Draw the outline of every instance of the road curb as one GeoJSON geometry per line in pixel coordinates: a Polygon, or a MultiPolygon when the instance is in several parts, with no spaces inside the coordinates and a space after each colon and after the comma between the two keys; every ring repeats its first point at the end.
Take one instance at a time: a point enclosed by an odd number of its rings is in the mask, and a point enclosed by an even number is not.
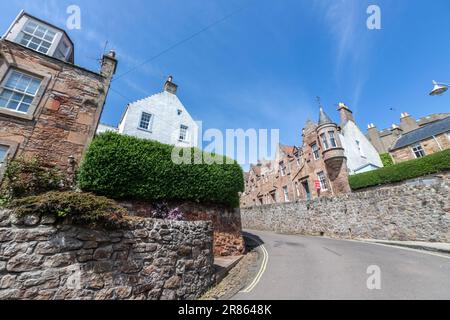
{"type": "Polygon", "coordinates": [[[372,240],[366,239],[358,239],[356,240],[368,243],[374,243],[392,246],[402,247],[407,248],[426,251],[441,253],[450,254],[450,244],[448,244],[448,248],[441,248],[432,243],[429,245],[423,244],[405,243],[393,241],[372,240]]]}

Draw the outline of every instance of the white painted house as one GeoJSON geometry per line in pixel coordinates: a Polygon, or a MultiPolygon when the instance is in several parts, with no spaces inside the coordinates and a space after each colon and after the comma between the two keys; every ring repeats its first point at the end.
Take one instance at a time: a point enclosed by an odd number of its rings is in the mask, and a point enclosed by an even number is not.
{"type": "Polygon", "coordinates": [[[340,138],[345,155],[347,158],[347,165],[351,175],[378,169],[384,166],[383,165],[378,152],[363,132],[359,128],[355,122],[351,110],[343,103],[338,104],[341,117],[341,124],[340,138]]]}
{"type": "MultiPolygon", "coordinates": [[[[128,104],[123,114],[117,129],[118,133],[161,142],[161,143],[173,145],[180,147],[197,147],[199,126],[193,119],[176,95],[178,86],[173,83],[173,78],[169,77],[164,86],[163,92],[155,94],[151,96],[132,103],[128,104]]],[[[114,131],[115,128],[101,124],[96,132],[114,131]]]]}

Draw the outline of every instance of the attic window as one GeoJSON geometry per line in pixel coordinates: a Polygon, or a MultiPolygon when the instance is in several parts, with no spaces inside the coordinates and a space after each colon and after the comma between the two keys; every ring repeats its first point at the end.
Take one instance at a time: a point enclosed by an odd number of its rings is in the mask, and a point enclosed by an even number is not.
{"type": "Polygon", "coordinates": [[[182,110],[178,109],[177,111],[177,115],[181,115],[182,114],[182,110]]]}
{"type": "Polygon", "coordinates": [[[37,23],[33,21],[28,21],[22,30],[20,37],[19,43],[30,49],[40,52],[44,54],[47,54],[54,40],[56,33],[45,26],[37,23]]]}

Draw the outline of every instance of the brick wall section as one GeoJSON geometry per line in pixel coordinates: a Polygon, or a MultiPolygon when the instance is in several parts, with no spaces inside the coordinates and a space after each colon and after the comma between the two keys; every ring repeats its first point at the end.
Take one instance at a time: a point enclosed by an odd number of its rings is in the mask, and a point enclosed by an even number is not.
{"type": "MultiPolygon", "coordinates": [[[[214,254],[217,256],[232,256],[244,254],[245,249],[245,245],[242,233],[241,218],[239,209],[230,209],[226,207],[217,205],[206,205],[195,203],[184,202],[182,203],[171,203],[167,205],[172,209],[178,207],[184,214],[187,221],[212,221],[213,232],[214,236],[214,254]]],[[[143,217],[151,217],[154,209],[153,204],[147,202],[133,201],[121,201],[120,204],[126,208],[132,215],[143,217]]]]}
{"type": "MultiPolygon", "coordinates": [[[[447,133],[436,135],[435,139],[431,138],[420,142],[420,144],[425,152],[426,155],[430,155],[434,153],[442,151],[450,148],[450,140],[447,133]]],[[[412,151],[412,146],[408,146],[403,148],[391,151],[390,153],[394,159],[395,163],[398,163],[414,159],[417,159],[412,151]]]]}
{"type": "Polygon", "coordinates": [[[5,210],[0,210],[0,299],[80,299],[113,300],[134,299],[140,300],[177,299],[194,299],[206,291],[212,283],[213,275],[212,234],[211,224],[206,222],[178,222],[148,219],[137,219],[129,230],[113,231],[95,230],[64,224],[55,225],[53,216],[29,216],[19,219],[5,210]]]}
{"type": "Polygon", "coordinates": [[[444,242],[450,242],[450,174],[446,174],[427,182],[377,188],[366,191],[343,195],[333,198],[317,199],[310,203],[303,201],[286,204],[278,204],[241,209],[243,228],[307,235],[323,235],[339,238],[365,238],[389,240],[431,241],[444,242]]]}
{"type": "Polygon", "coordinates": [[[0,143],[12,142],[19,145],[15,156],[23,155],[28,158],[37,155],[41,157],[50,165],[57,165],[63,168],[68,167],[68,157],[73,156],[78,163],[87,145],[93,137],[98,124],[109,87],[116,65],[115,59],[104,56],[101,73],[94,73],[76,66],[38,53],[6,40],[0,40],[0,65],[2,72],[0,78],[4,77],[8,69],[13,68],[46,78],[48,82],[45,90],[38,100],[38,104],[31,121],[17,116],[0,113],[0,143]]]}

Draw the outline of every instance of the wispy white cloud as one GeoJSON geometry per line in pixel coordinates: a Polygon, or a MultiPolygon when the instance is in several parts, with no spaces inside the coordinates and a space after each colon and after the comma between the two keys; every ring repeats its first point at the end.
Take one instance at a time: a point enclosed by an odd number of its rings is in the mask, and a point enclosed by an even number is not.
{"type": "Polygon", "coordinates": [[[314,6],[316,11],[329,31],[335,44],[335,70],[336,81],[339,87],[343,82],[347,88],[351,85],[351,94],[345,95],[353,101],[347,101],[356,113],[359,106],[361,96],[364,91],[364,86],[368,78],[368,74],[370,66],[367,62],[369,60],[371,44],[368,40],[365,22],[367,18],[366,9],[363,3],[359,1],[349,0],[338,0],[334,1],[322,0],[314,0],[314,6]]]}

